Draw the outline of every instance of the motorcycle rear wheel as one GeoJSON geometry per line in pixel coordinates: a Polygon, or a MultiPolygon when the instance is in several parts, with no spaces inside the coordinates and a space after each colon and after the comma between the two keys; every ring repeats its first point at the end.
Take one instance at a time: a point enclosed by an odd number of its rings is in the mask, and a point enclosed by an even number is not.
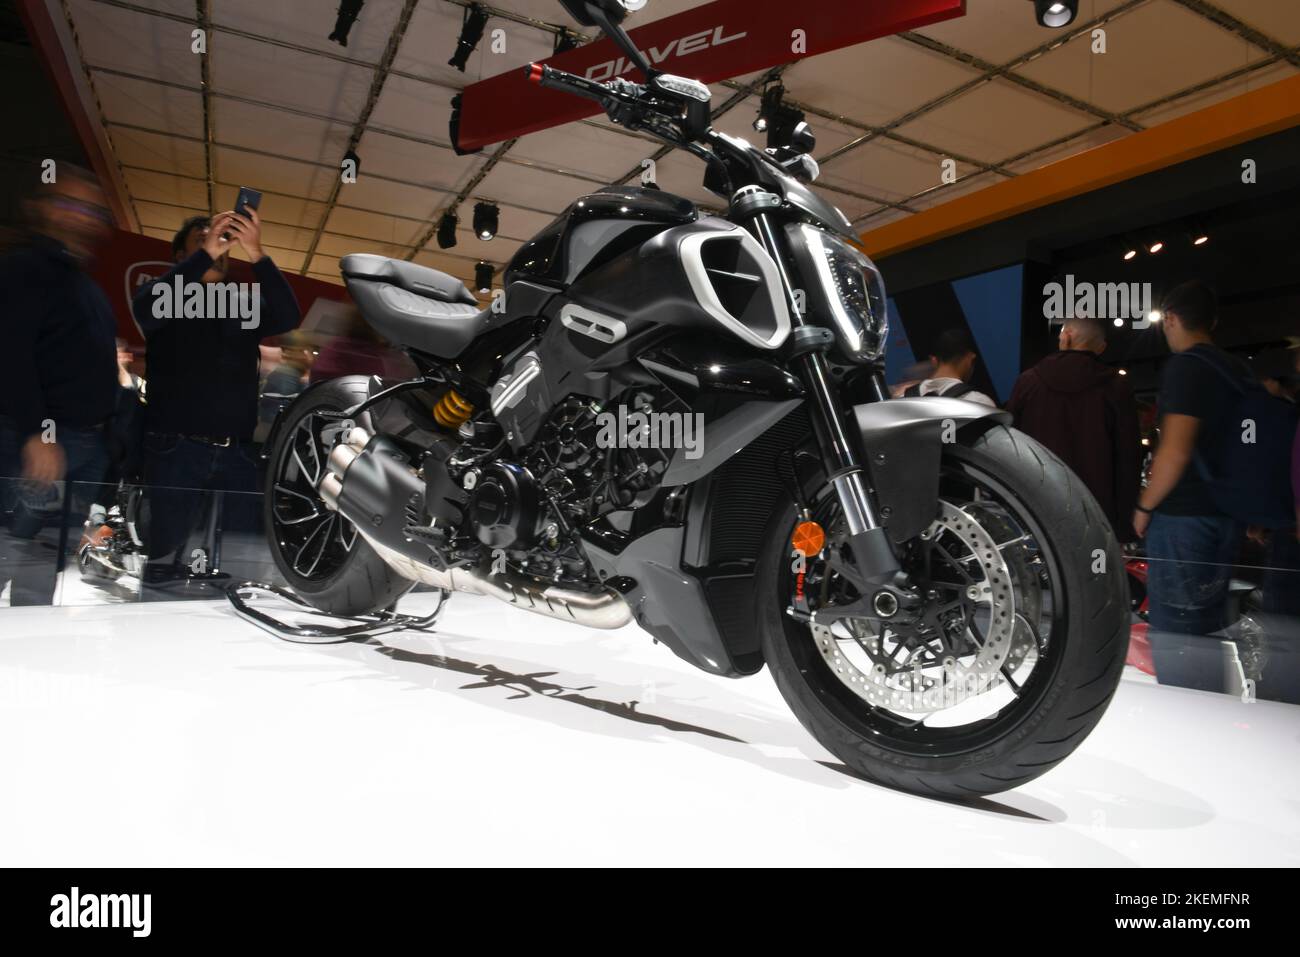
{"type": "MultiPolygon", "coordinates": [[[[927,538],[950,535],[942,547],[954,570],[978,568],[981,554],[990,556],[988,580],[950,577],[956,591],[1012,592],[1012,632],[994,633],[999,606],[989,597],[987,610],[962,611],[960,630],[971,638],[948,639],[973,651],[968,659],[944,648],[939,639],[891,637],[885,625],[852,623],[837,635],[823,623],[810,625],[789,613],[796,586],[789,541],[797,519],[793,504],[779,508],[771,523],[757,578],[760,635],[766,661],[785,700],[808,731],[847,766],[868,779],[896,789],[945,798],[967,798],[1008,790],[1036,778],[1067,757],[1098,723],[1116,689],[1127,650],[1128,609],[1123,558],[1106,518],[1086,488],[1060,460],[1023,434],[998,425],[966,443],[945,446],[940,490],[950,527],[931,526],[927,538]],[[1024,646],[1014,669],[1011,658],[988,674],[988,689],[929,713],[922,713],[920,688],[939,695],[946,674],[957,673],[958,661],[974,662],[974,650],[1009,635],[1024,646]],[[897,654],[916,655],[917,665],[891,671],[883,663],[891,646],[897,654]],[[978,547],[964,534],[952,535],[955,524],[982,536],[978,547]],[[993,713],[953,723],[953,714],[979,713],[983,709],[993,713]],[[866,669],[851,667],[854,654],[868,660],[866,669]],[[929,659],[937,666],[923,671],[919,664],[929,659]],[[971,502],[967,488],[983,488],[971,502]],[[977,640],[982,615],[985,642],[977,640]]],[[[829,530],[839,507],[831,495],[813,505],[815,515],[829,530]]],[[[835,573],[823,564],[824,588],[837,588],[835,573]]],[[[908,544],[908,555],[918,555],[918,540],[908,544]]],[[[936,548],[931,545],[925,567],[930,570],[936,548]]]]}
{"type": "MultiPolygon", "coordinates": [[[[341,412],[364,400],[368,396],[367,379],[361,375],[328,381],[309,390],[284,411],[277,427],[268,462],[264,514],[268,543],[276,566],[295,593],[326,614],[348,617],[369,614],[390,608],[416,584],[392,570],[343,515],[327,509],[316,490],[324,470],[329,448],[320,433],[336,422],[319,414],[341,412]]],[[[356,425],[372,429],[368,415],[363,415],[356,425]]]]}

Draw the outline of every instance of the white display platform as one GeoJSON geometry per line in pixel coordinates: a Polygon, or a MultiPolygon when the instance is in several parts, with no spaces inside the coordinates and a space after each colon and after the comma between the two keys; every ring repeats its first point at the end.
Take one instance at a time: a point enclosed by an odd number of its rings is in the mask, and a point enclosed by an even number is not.
{"type": "MultiPolygon", "coordinates": [[[[1297,865],[1300,859],[1300,708],[1125,681],[1098,729],[1066,763],[1024,788],[966,805],[895,793],[850,776],[796,723],[766,673],[735,682],[697,672],[634,627],[608,634],[554,623],[483,598],[455,596],[436,634],[389,635],[378,643],[313,646],[287,644],[236,618],[224,602],[0,610],[0,859],[9,866],[284,865],[1040,865],[1297,865]]],[[[421,594],[403,601],[402,611],[417,612],[437,599],[421,594]]]]}

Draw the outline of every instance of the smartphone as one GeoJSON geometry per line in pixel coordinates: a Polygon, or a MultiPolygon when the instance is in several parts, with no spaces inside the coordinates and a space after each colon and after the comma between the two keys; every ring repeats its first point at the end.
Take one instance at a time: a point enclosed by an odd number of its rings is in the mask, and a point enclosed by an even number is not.
{"type": "Polygon", "coordinates": [[[258,209],[262,195],[260,191],[255,190],[248,187],[240,187],[234,210],[237,214],[247,216],[247,208],[258,209]]]}

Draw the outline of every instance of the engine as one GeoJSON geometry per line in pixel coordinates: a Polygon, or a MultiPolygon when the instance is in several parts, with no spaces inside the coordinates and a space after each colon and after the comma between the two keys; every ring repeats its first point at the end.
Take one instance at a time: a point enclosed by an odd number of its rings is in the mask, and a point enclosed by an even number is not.
{"type": "Polygon", "coordinates": [[[634,390],[603,409],[592,400],[572,396],[555,408],[533,443],[514,461],[496,457],[506,450],[499,426],[485,416],[471,421],[461,430],[467,440],[447,462],[449,473],[464,491],[462,533],[532,576],[558,580],[589,580],[590,572],[575,539],[578,529],[612,512],[637,509],[655,497],[673,451],[642,440],[639,423],[646,421],[661,397],[645,390],[634,390]]]}

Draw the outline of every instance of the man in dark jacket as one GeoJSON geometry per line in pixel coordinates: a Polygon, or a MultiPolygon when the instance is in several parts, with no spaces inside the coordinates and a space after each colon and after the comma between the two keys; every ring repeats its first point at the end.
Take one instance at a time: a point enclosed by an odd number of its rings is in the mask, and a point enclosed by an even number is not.
{"type": "MultiPolygon", "coordinates": [[[[111,218],[98,183],[90,173],[60,161],[55,168],[56,182],[40,184],[38,193],[23,205],[31,233],[0,261],[0,284],[6,301],[0,313],[0,339],[5,349],[5,368],[0,380],[0,503],[13,508],[11,534],[17,539],[31,539],[44,522],[47,504],[59,497],[54,483],[65,480],[65,515],[79,522],[83,501],[103,479],[109,463],[105,425],[112,415],[118,392],[115,352],[115,319],[105,294],[83,269],[110,231],[111,218]]],[[[57,558],[38,542],[30,548],[12,539],[0,544],[0,591],[12,579],[10,604],[45,604],[52,598],[57,558]]]]}
{"type": "Polygon", "coordinates": [[[1019,428],[1055,453],[1077,474],[1099,502],[1120,541],[1135,541],[1131,520],[1139,489],[1141,454],[1136,402],[1125,377],[1098,359],[1106,345],[1102,324],[1092,318],[1067,319],[1058,337],[1059,352],[1050,355],[1019,376],[1007,406],[1019,428]]]}
{"type": "MultiPolygon", "coordinates": [[[[290,285],[261,246],[260,218],[251,207],[244,216],[233,212],[187,220],[172,240],[176,266],[162,277],[142,287],[133,299],[133,313],[147,340],[146,377],[148,385],[144,449],[145,483],[151,487],[147,581],[159,581],[207,570],[207,556],[181,548],[196,522],[200,502],[192,490],[221,490],[252,494],[257,488],[256,455],[250,443],[257,423],[260,340],[290,331],[301,323],[301,314],[290,285]],[[238,242],[251,261],[252,282],[227,282],[229,247],[238,242]]],[[[226,528],[246,523],[231,520],[231,511],[252,516],[251,494],[227,499],[226,528]]]]}

